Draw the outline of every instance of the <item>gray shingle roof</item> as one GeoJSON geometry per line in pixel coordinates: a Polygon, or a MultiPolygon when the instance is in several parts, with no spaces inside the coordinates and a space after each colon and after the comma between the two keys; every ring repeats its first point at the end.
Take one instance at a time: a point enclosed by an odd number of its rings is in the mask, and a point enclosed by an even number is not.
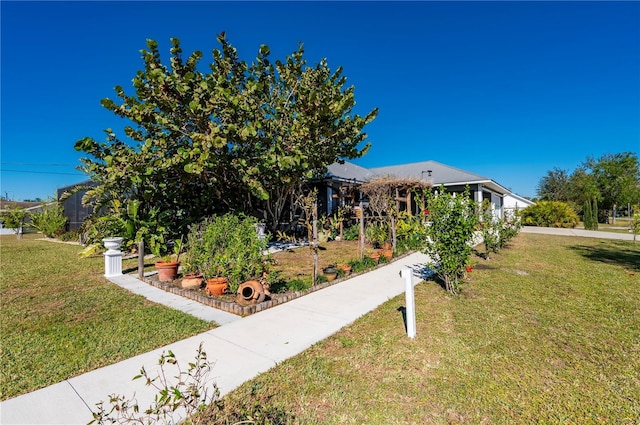
{"type": "Polygon", "coordinates": [[[344,161],[344,164],[334,163],[329,166],[326,177],[347,180],[355,180],[359,182],[364,182],[369,180],[373,175],[370,170],[352,163],[344,161]]]}
{"type": "Polygon", "coordinates": [[[376,177],[391,176],[402,178],[421,178],[431,182],[435,186],[442,185],[463,185],[476,183],[480,183],[500,193],[510,193],[507,189],[502,186],[491,179],[486,177],[430,160],[426,161],[392,166],[380,167],[368,169],[346,161],[342,164],[335,163],[330,165],[327,172],[326,177],[336,179],[363,182],[370,180],[376,177]]]}
{"type": "Polygon", "coordinates": [[[370,169],[371,173],[377,176],[382,176],[391,175],[403,178],[422,178],[432,181],[434,185],[467,182],[489,181],[489,178],[433,161],[423,161],[414,163],[374,168],[370,169]],[[431,171],[431,175],[429,177],[429,171],[431,171]]]}

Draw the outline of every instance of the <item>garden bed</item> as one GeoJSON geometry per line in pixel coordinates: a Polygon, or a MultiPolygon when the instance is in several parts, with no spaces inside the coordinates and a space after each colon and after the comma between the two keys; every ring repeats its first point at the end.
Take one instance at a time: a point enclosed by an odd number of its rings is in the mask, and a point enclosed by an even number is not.
{"type": "MultiPolygon", "coordinates": [[[[145,280],[148,284],[168,292],[193,300],[202,304],[234,314],[242,316],[247,316],[284,303],[322,289],[342,282],[388,264],[409,254],[409,252],[393,258],[388,262],[379,264],[367,270],[358,273],[354,272],[343,277],[339,277],[332,281],[321,282],[306,289],[295,291],[291,290],[280,293],[272,293],[270,298],[260,303],[247,306],[241,306],[235,302],[236,294],[227,294],[217,297],[209,296],[203,288],[199,289],[184,289],[178,286],[180,281],[179,279],[173,282],[159,282],[156,275],[145,278],[145,280]]],[[[327,258],[335,258],[328,252],[320,262],[320,268],[325,267],[321,264],[329,265],[327,258]]],[[[327,245],[335,244],[337,242],[329,242],[327,245]]],[[[304,271],[304,265],[299,264],[304,271]]]]}

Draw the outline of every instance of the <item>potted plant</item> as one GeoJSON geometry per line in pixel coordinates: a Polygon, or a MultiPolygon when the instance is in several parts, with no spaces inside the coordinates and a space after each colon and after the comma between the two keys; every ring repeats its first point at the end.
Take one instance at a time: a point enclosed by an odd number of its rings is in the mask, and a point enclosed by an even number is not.
{"type": "MultiPolygon", "coordinates": [[[[177,276],[180,263],[179,259],[182,249],[182,239],[174,241],[174,252],[175,258],[169,254],[164,256],[157,262],[154,264],[158,273],[158,277],[161,282],[175,280],[177,276]]],[[[157,247],[154,256],[159,254],[157,247]]]]}
{"type": "Polygon", "coordinates": [[[376,248],[381,248],[385,242],[388,242],[388,231],[387,226],[382,223],[373,223],[366,227],[365,235],[368,241],[376,248]]]}
{"type": "Polygon", "coordinates": [[[338,272],[337,268],[332,265],[328,266],[323,269],[323,274],[327,280],[327,281],[331,281],[335,279],[337,277],[338,273],[338,272]]]}

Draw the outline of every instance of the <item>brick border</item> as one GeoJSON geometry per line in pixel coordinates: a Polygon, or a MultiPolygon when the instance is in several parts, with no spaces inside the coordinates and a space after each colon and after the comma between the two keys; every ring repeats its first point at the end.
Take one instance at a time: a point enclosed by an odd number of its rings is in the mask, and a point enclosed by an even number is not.
{"type": "Polygon", "coordinates": [[[311,293],[345,281],[352,278],[372,271],[390,264],[415,252],[410,251],[394,258],[387,263],[379,264],[373,268],[359,273],[355,273],[339,278],[337,278],[330,282],[324,282],[313,286],[303,291],[299,291],[283,294],[273,294],[272,298],[261,303],[247,306],[241,306],[234,302],[222,301],[218,299],[189,290],[176,287],[168,283],[159,282],[148,278],[143,279],[146,283],[170,293],[201,303],[201,304],[241,316],[247,316],[267,309],[284,303],[311,293]]]}

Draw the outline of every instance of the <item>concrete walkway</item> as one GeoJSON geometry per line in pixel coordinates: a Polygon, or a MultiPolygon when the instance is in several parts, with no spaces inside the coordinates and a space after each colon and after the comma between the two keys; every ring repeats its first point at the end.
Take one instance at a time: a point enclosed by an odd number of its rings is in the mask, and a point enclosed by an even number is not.
{"type": "MultiPolygon", "coordinates": [[[[532,233],[565,236],[574,236],[607,239],[612,239],[633,241],[633,233],[622,233],[586,230],[580,229],[575,229],[557,228],[545,227],[523,226],[521,230],[524,233],[532,233]]],[[[640,240],[640,236],[636,236],[638,240],[640,240]]]]}
{"type": "MultiPolygon", "coordinates": [[[[403,267],[412,267],[417,283],[425,274],[427,257],[420,253],[414,253],[385,266],[256,314],[240,319],[233,315],[221,315],[189,305],[192,312],[207,320],[214,320],[223,326],[112,365],[101,368],[36,391],[0,403],[0,424],[85,424],[92,420],[92,410],[96,410],[96,403],[108,400],[108,395],[117,394],[129,398],[135,394],[141,408],[149,406],[157,392],[140,380],[132,381],[143,365],[152,377],[158,372],[158,357],[163,351],[172,350],[182,366],[193,360],[201,342],[209,360],[216,362],[211,374],[223,396],[243,383],[333,334],[383,303],[404,292],[404,281],[398,274],[403,267]]],[[[175,295],[148,290],[150,286],[130,276],[123,276],[119,284],[158,302],[168,303],[176,307],[183,301],[174,299],[175,295]]],[[[404,327],[402,316],[397,313],[398,326],[404,327]]]]}

